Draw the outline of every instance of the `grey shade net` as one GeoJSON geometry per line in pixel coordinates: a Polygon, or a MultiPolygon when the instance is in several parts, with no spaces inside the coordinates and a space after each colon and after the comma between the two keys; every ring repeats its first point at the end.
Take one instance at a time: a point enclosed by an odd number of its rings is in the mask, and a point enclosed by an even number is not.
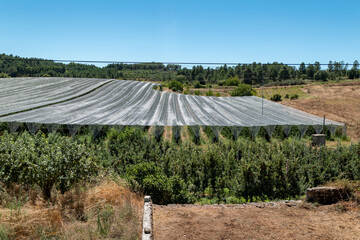
{"type": "Polygon", "coordinates": [[[298,125],[298,128],[300,132],[300,136],[303,137],[306,132],[308,128],[308,126],[306,125],[298,125]]]}
{"type": "Polygon", "coordinates": [[[46,124],[46,126],[48,130],[48,131],[52,133],[57,131],[60,127],[60,125],[58,124],[46,124]]]}
{"type": "MultiPolygon", "coordinates": [[[[151,126],[208,126],[251,127],[253,135],[257,135],[259,126],[283,126],[287,128],[295,125],[318,126],[323,124],[323,118],[312,115],[290,107],[263,99],[263,115],[262,111],[262,99],[254,96],[240,97],[207,97],[157,91],[152,88],[156,83],[124,80],[84,79],[52,78],[23,78],[18,79],[0,79],[1,98],[0,111],[0,122],[17,122],[70,125],[151,126]]],[[[343,124],[326,119],[326,125],[343,126],[343,124]]],[[[268,132],[273,129],[265,128],[268,132]]]]}
{"type": "Polygon", "coordinates": [[[26,123],[26,125],[30,133],[34,135],[35,133],[36,135],[36,133],[41,126],[41,124],[37,123],[26,123]]]}
{"type": "Polygon", "coordinates": [[[176,141],[180,139],[181,135],[181,127],[177,126],[173,126],[172,129],[172,134],[174,138],[176,141]]]}
{"type": "Polygon", "coordinates": [[[89,128],[91,133],[93,137],[96,137],[100,132],[102,128],[102,126],[100,125],[89,125],[89,128]]]}
{"type": "Polygon", "coordinates": [[[64,101],[85,94],[110,81],[109,79],[85,79],[63,78],[0,78],[0,116],[15,112],[26,110],[31,108],[35,108],[64,101]]]}
{"type": "Polygon", "coordinates": [[[262,126],[254,126],[250,128],[251,133],[254,138],[257,136],[261,127],[262,126]]]}
{"type": "Polygon", "coordinates": [[[72,124],[68,124],[67,127],[69,131],[72,136],[76,135],[79,130],[80,130],[81,126],[82,125],[72,124]]]}
{"type": "Polygon", "coordinates": [[[241,133],[243,129],[243,127],[239,126],[231,126],[230,129],[233,135],[234,139],[237,139],[238,137],[241,133]]]}
{"type": "Polygon", "coordinates": [[[328,128],[330,131],[331,135],[335,135],[336,129],[337,131],[338,126],[334,125],[332,125],[332,124],[328,126],[328,128]]]}
{"type": "Polygon", "coordinates": [[[16,132],[16,130],[20,127],[20,123],[18,122],[8,122],[8,126],[10,130],[10,132],[16,132]]]}
{"type": "Polygon", "coordinates": [[[272,137],[273,134],[276,128],[276,125],[267,125],[269,126],[265,126],[265,129],[269,136],[272,137]]]}
{"type": "Polygon", "coordinates": [[[292,126],[293,125],[283,125],[282,128],[283,126],[283,130],[286,136],[289,136],[292,126]]]}

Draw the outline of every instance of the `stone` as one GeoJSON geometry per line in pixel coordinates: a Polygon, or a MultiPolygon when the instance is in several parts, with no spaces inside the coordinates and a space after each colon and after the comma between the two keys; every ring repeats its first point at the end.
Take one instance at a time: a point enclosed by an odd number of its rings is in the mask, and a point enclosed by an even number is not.
{"type": "Polygon", "coordinates": [[[348,195],[345,189],[344,188],[332,187],[316,187],[314,188],[309,188],[308,187],[306,196],[307,194],[306,200],[309,202],[316,202],[322,204],[330,204],[335,203],[341,200],[346,200],[348,199],[348,195]]]}

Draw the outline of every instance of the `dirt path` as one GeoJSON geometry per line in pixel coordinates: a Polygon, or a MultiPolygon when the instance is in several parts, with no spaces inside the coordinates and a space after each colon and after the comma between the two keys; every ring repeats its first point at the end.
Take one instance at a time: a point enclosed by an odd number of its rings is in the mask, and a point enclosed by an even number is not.
{"type": "Polygon", "coordinates": [[[154,235],[156,240],[181,239],[324,239],[328,240],[335,239],[360,239],[360,213],[351,211],[343,212],[339,211],[340,207],[338,205],[318,207],[314,209],[308,209],[292,204],[283,204],[276,206],[259,204],[255,205],[212,205],[208,206],[190,205],[176,205],[164,206],[154,205],[154,235]]]}

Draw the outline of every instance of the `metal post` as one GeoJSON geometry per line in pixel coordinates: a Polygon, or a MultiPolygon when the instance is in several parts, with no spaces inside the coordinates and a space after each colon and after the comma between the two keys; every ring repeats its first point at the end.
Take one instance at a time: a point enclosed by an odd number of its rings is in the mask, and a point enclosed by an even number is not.
{"type": "Polygon", "coordinates": [[[264,78],[264,74],[262,71],[262,116],[263,114],[263,103],[264,95],[263,90],[264,78]]]}

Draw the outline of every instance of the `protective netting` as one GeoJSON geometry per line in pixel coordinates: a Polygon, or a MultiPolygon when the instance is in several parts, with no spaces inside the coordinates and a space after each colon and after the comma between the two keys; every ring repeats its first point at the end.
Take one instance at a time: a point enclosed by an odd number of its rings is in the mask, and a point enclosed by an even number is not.
{"type": "Polygon", "coordinates": [[[239,126],[234,126],[230,127],[230,129],[232,133],[235,140],[238,138],[241,133],[243,129],[243,127],[239,126]]]}
{"type": "Polygon", "coordinates": [[[173,126],[172,129],[172,134],[175,140],[178,141],[180,139],[181,135],[181,127],[177,126],[173,126]]]}
{"type": "Polygon", "coordinates": [[[26,125],[30,133],[34,135],[35,133],[36,135],[36,133],[41,126],[41,124],[37,123],[26,123],[26,125]]]}
{"type": "Polygon", "coordinates": [[[259,132],[259,131],[261,127],[259,126],[254,126],[250,128],[251,132],[251,135],[255,138],[259,132]]]}
{"type": "Polygon", "coordinates": [[[106,79],[85,79],[63,78],[9,78],[1,79],[0,77],[0,116],[33,108],[44,106],[68,100],[94,90],[98,87],[112,80],[106,79]]]}
{"type": "Polygon", "coordinates": [[[308,129],[308,126],[306,125],[298,125],[298,128],[300,132],[300,135],[302,138],[308,129]]]}
{"type": "Polygon", "coordinates": [[[270,126],[265,126],[265,129],[269,136],[272,137],[273,134],[276,128],[276,125],[268,125],[270,126]]]}
{"type": "Polygon", "coordinates": [[[101,132],[102,126],[100,125],[90,125],[89,128],[90,131],[93,136],[94,137],[95,137],[101,132]]]}
{"type": "Polygon", "coordinates": [[[19,128],[20,124],[19,122],[8,122],[8,126],[10,130],[10,132],[14,132],[19,128]]]}
{"type": "Polygon", "coordinates": [[[72,134],[72,136],[76,135],[79,130],[80,130],[81,126],[82,125],[72,124],[68,124],[67,127],[70,133],[71,136],[72,134]]]}
{"type": "MultiPolygon", "coordinates": [[[[266,100],[253,96],[243,97],[209,97],[189,95],[157,91],[152,88],[155,83],[122,80],[86,79],[56,78],[21,78],[17,79],[0,79],[0,122],[8,122],[11,130],[17,129],[17,123],[45,124],[52,131],[56,130],[59,125],[67,125],[71,134],[75,134],[79,130],[77,126],[87,125],[94,126],[113,126],[119,128],[126,126],[191,126],[195,135],[199,134],[198,126],[210,126],[216,135],[221,127],[228,126],[236,137],[243,127],[249,127],[253,137],[257,135],[261,126],[265,127],[266,132],[271,136],[277,126],[281,126],[285,134],[289,135],[292,126],[300,126],[299,131],[302,136],[305,132],[308,126],[312,126],[318,134],[322,131],[324,119],[277,103],[266,100]]],[[[335,133],[336,129],[344,124],[326,119],[325,124],[331,132],[335,133]]],[[[31,127],[36,133],[37,127],[31,127]]],[[[95,135],[97,130],[92,127],[95,135]]]]}
{"type": "Polygon", "coordinates": [[[283,130],[286,136],[289,136],[290,134],[290,130],[291,132],[292,125],[283,125],[282,128],[283,126],[283,130]]]}
{"type": "Polygon", "coordinates": [[[57,131],[60,127],[62,125],[58,124],[46,124],[46,126],[48,130],[48,131],[52,133],[57,131]]]}
{"type": "Polygon", "coordinates": [[[162,135],[164,131],[164,127],[162,126],[155,126],[154,131],[154,135],[157,139],[161,139],[160,138],[162,135]]]}

